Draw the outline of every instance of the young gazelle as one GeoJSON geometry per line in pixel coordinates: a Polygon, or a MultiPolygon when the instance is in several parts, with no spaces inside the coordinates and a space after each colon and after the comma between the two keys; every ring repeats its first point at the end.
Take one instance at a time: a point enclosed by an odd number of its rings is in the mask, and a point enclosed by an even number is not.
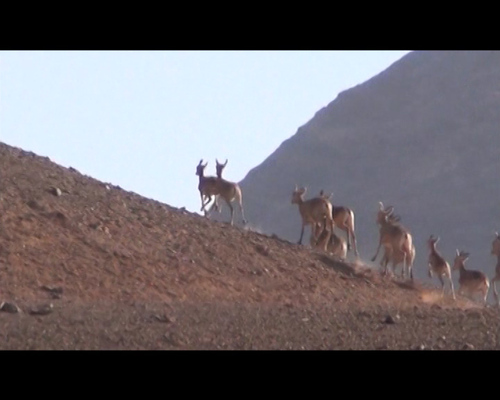
{"type": "MultiPolygon", "coordinates": [[[[389,261],[392,261],[392,272],[395,276],[395,271],[397,266],[405,260],[405,253],[397,249],[392,253],[392,258],[391,260],[385,251],[382,259],[381,264],[385,273],[387,273],[387,269],[389,261]]],[[[412,269],[416,253],[414,244],[412,243],[410,254],[410,258],[407,260],[407,264],[408,274],[412,281],[413,279],[413,271],[412,269]]],[[[404,267],[401,272],[401,277],[405,279],[405,272],[404,267]]]]}
{"type": "MultiPolygon", "coordinates": [[[[305,201],[303,197],[307,189],[305,188],[298,188],[297,184],[292,195],[291,203],[298,205],[302,221],[302,225],[300,238],[297,244],[302,244],[302,240],[304,231],[306,225],[310,225],[314,243],[317,243],[317,229],[315,229],[317,224],[323,225],[324,223],[328,226],[330,234],[333,230],[334,224],[332,216],[332,205],[328,200],[322,197],[316,197],[305,201]]],[[[324,243],[323,250],[327,251],[328,238],[324,243]]]]}
{"type": "Polygon", "coordinates": [[[440,239],[439,237],[435,238],[432,234],[428,240],[428,244],[430,252],[428,262],[428,274],[431,279],[433,274],[437,275],[441,283],[442,287],[442,295],[444,295],[445,287],[445,283],[442,276],[446,276],[450,284],[453,297],[453,299],[456,299],[454,289],[450,266],[449,264],[441,255],[436,249],[436,244],[440,239]]]}
{"type": "Polygon", "coordinates": [[[491,279],[490,283],[492,284],[494,297],[496,302],[499,307],[500,303],[498,293],[496,289],[496,281],[500,280],[500,237],[498,232],[495,232],[495,238],[492,243],[492,245],[491,254],[497,256],[497,262],[495,270],[495,274],[493,278],[491,279]]]}
{"type": "Polygon", "coordinates": [[[373,263],[376,259],[381,247],[383,246],[385,250],[385,254],[382,260],[381,264],[385,268],[384,272],[387,273],[387,265],[389,261],[393,261],[393,266],[398,257],[402,257],[403,267],[403,274],[408,270],[410,276],[411,267],[413,240],[409,231],[398,222],[397,218],[391,218],[394,208],[395,207],[390,206],[385,209],[382,202],[379,202],[379,210],[377,214],[376,222],[380,226],[379,231],[379,243],[375,254],[372,258],[373,263]],[[398,256],[398,252],[402,252],[402,256],[398,256]]]}
{"type": "MultiPolygon", "coordinates": [[[[347,240],[347,249],[350,250],[351,248],[351,239],[352,241],[352,245],[355,255],[358,256],[358,254],[354,225],[354,212],[350,208],[343,206],[338,206],[332,205],[333,211],[332,215],[334,220],[335,226],[342,230],[346,232],[347,240]]],[[[333,194],[332,192],[328,197],[324,193],[322,189],[320,192],[320,197],[330,200],[333,194]]]]}
{"type": "Polygon", "coordinates": [[[343,260],[345,260],[347,256],[347,244],[345,239],[335,234],[334,229],[331,233],[325,227],[319,224],[315,224],[315,233],[313,238],[311,234],[311,246],[319,248],[325,248],[325,242],[326,244],[327,251],[343,260]],[[316,243],[314,241],[314,236],[317,237],[316,243]]]}
{"type": "Polygon", "coordinates": [[[453,269],[459,271],[459,293],[461,294],[467,292],[471,298],[477,292],[481,293],[483,297],[483,301],[486,306],[487,296],[489,288],[489,281],[485,274],[480,271],[474,270],[466,270],[464,263],[469,258],[469,253],[461,251],[457,249],[453,267],[453,269]]]}
{"type": "Polygon", "coordinates": [[[202,197],[202,211],[206,205],[210,203],[212,195],[217,196],[218,195],[224,199],[231,211],[231,219],[230,224],[233,225],[234,217],[234,209],[231,203],[235,200],[238,202],[242,218],[243,224],[247,223],[244,214],[241,189],[237,183],[230,182],[220,178],[210,177],[203,177],[203,171],[207,164],[203,165],[201,160],[197,168],[197,173],[200,177],[199,189],[202,197]],[[203,203],[203,195],[207,196],[209,199],[207,203],[203,203]]]}

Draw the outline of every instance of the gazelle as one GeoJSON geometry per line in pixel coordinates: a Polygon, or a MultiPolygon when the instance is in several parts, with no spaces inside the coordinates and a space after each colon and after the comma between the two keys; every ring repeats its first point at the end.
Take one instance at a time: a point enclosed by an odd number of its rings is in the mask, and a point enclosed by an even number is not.
{"type": "Polygon", "coordinates": [[[228,161],[227,158],[224,164],[218,162],[217,158],[216,160],[216,174],[219,179],[222,179],[222,174],[223,170],[226,166],[228,161]]]}
{"type": "Polygon", "coordinates": [[[330,233],[325,227],[318,224],[314,225],[316,231],[314,236],[311,236],[311,247],[325,248],[325,244],[326,242],[326,247],[329,252],[343,260],[345,260],[347,256],[347,244],[345,239],[335,234],[334,230],[330,233]],[[315,243],[313,237],[318,237],[315,243]]]}
{"type": "Polygon", "coordinates": [[[204,211],[205,215],[209,214],[208,213],[204,206],[208,205],[211,201],[213,195],[216,195],[216,177],[208,177],[204,176],[204,170],[209,162],[204,163],[202,158],[196,168],[196,173],[199,177],[199,182],[198,189],[200,193],[201,203],[201,207],[200,211],[204,211]],[[205,202],[204,197],[209,199],[205,202]]]}
{"type": "MultiPolygon", "coordinates": [[[[395,250],[392,255],[392,260],[390,258],[385,251],[381,263],[386,274],[389,261],[392,261],[392,268],[392,272],[395,276],[396,267],[405,260],[405,253],[399,250],[395,250]]],[[[412,245],[410,253],[410,257],[408,261],[407,268],[409,277],[413,280],[413,271],[412,269],[416,253],[414,244],[412,242],[412,245]]],[[[405,277],[405,272],[404,267],[401,272],[402,279],[405,277]]]]}
{"type": "Polygon", "coordinates": [[[379,202],[379,209],[377,215],[376,221],[379,226],[379,243],[375,254],[372,259],[373,263],[376,259],[381,247],[383,246],[385,250],[385,254],[381,263],[385,263],[385,274],[387,271],[387,265],[389,261],[393,261],[393,266],[395,266],[394,262],[400,257],[402,257],[404,275],[407,268],[411,277],[411,266],[410,262],[412,258],[413,239],[409,231],[398,222],[397,218],[391,218],[394,208],[393,206],[389,206],[385,210],[382,202],[379,202]],[[398,256],[398,252],[402,252],[402,256],[398,256]]]}
{"type": "MultiPolygon", "coordinates": [[[[302,225],[300,238],[297,244],[302,244],[302,242],[305,226],[310,224],[311,228],[311,234],[314,238],[313,239],[315,244],[317,240],[317,233],[316,224],[325,224],[329,227],[330,235],[333,231],[334,224],[332,216],[332,205],[328,200],[322,197],[316,197],[305,201],[303,198],[307,188],[298,188],[297,184],[292,195],[291,203],[298,205],[302,221],[302,225]]],[[[328,238],[323,245],[323,249],[327,251],[328,238]]]]}
{"type": "MultiPolygon", "coordinates": [[[[222,179],[222,173],[227,164],[228,161],[227,158],[224,164],[218,162],[217,158],[216,160],[216,175],[218,179],[222,179]]],[[[215,195],[215,199],[209,211],[210,213],[213,209],[214,210],[221,212],[220,207],[219,209],[218,201],[219,195],[215,195]]]]}
{"type": "MultiPolygon", "coordinates": [[[[397,249],[392,255],[392,272],[395,276],[395,271],[397,267],[400,263],[404,261],[405,253],[397,249]]],[[[409,277],[413,280],[413,272],[412,268],[414,263],[416,253],[414,244],[412,243],[410,254],[407,267],[409,277]]],[[[383,268],[384,273],[387,273],[388,263],[391,261],[387,254],[384,251],[384,255],[381,261],[381,265],[383,268]]],[[[400,216],[392,213],[388,216],[388,220],[393,223],[397,223],[400,222],[401,218],[400,216]]],[[[406,277],[405,276],[405,271],[403,267],[401,274],[402,278],[406,277]]]]}
{"type": "Polygon", "coordinates": [[[495,232],[495,238],[492,243],[492,245],[491,254],[497,256],[497,262],[495,270],[495,274],[493,278],[492,277],[491,282],[493,289],[493,293],[498,306],[500,306],[500,303],[497,290],[496,289],[496,281],[500,280],[500,237],[498,232],[495,232]]]}
{"type": "Polygon", "coordinates": [[[241,189],[237,183],[227,181],[221,178],[209,177],[203,177],[203,171],[207,164],[203,165],[201,160],[197,168],[197,173],[200,177],[199,189],[202,196],[202,210],[204,210],[204,206],[210,202],[212,195],[216,196],[218,195],[224,199],[231,211],[231,219],[230,224],[233,225],[234,217],[234,209],[231,203],[235,200],[237,201],[240,209],[243,224],[247,223],[244,214],[241,189]],[[204,204],[203,201],[203,195],[209,197],[208,202],[204,204]]]}
{"type": "Polygon", "coordinates": [[[481,293],[483,297],[483,301],[486,306],[487,296],[489,288],[489,280],[483,272],[475,270],[467,270],[465,267],[465,262],[469,257],[469,253],[457,250],[454,262],[453,269],[459,271],[459,293],[467,292],[471,298],[477,292],[481,293]]]}
{"type": "Polygon", "coordinates": [[[451,269],[449,264],[436,249],[436,245],[440,238],[439,237],[435,238],[432,234],[427,241],[429,248],[430,252],[428,260],[428,274],[431,279],[433,274],[437,275],[441,283],[442,287],[442,295],[444,295],[445,289],[445,283],[443,279],[444,275],[448,280],[451,288],[453,299],[456,299],[453,282],[451,274],[451,269]]]}
{"type": "MultiPolygon", "coordinates": [[[[350,250],[351,248],[351,239],[352,241],[352,246],[356,256],[360,255],[359,254],[357,249],[357,245],[354,226],[354,212],[350,208],[343,206],[338,206],[332,205],[332,215],[334,220],[335,226],[342,230],[346,232],[347,240],[347,249],[350,250]]],[[[328,197],[324,193],[322,189],[320,192],[320,196],[330,201],[333,194],[332,192],[328,197]]]]}

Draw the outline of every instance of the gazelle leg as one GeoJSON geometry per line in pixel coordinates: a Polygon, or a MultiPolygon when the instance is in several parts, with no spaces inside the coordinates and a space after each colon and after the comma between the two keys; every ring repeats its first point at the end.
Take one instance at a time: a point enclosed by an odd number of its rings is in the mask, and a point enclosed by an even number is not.
{"type": "Polygon", "coordinates": [[[298,244],[302,244],[302,241],[305,227],[303,223],[302,226],[300,237],[298,243],[298,244]]]}
{"type": "Polygon", "coordinates": [[[451,275],[452,274],[448,275],[448,278],[450,283],[453,299],[456,300],[456,298],[454,288],[453,281],[451,275]]]}

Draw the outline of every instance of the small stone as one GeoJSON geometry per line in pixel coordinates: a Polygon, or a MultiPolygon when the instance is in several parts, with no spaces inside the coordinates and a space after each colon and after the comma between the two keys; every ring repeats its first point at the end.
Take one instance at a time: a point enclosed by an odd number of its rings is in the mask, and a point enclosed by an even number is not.
{"type": "Polygon", "coordinates": [[[63,289],[62,287],[58,287],[48,286],[45,285],[40,288],[42,289],[49,292],[58,294],[62,294],[63,293],[63,289]]]}
{"type": "Polygon", "coordinates": [[[390,315],[387,315],[385,319],[384,318],[384,323],[389,324],[395,324],[396,322],[394,318],[390,315]]]}
{"type": "Polygon", "coordinates": [[[164,314],[156,314],[152,316],[156,321],[164,323],[170,323],[174,322],[174,319],[172,318],[170,318],[164,314]]]}
{"type": "Polygon", "coordinates": [[[62,297],[63,289],[62,287],[58,287],[46,286],[45,285],[40,288],[50,293],[51,297],[54,299],[59,299],[62,297]]]}
{"type": "Polygon", "coordinates": [[[62,190],[57,187],[51,187],[50,190],[52,194],[58,197],[62,195],[62,190]]]}
{"type": "Polygon", "coordinates": [[[20,308],[16,305],[14,303],[2,302],[0,305],[0,310],[5,312],[12,313],[17,313],[21,312],[20,308]]]}
{"type": "Polygon", "coordinates": [[[468,343],[465,343],[462,348],[462,350],[474,350],[475,348],[472,344],[468,343]]]}
{"type": "Polygon", "coordinates": [[[53,310],[53,304],[51,303],[49,304],[47,304],[41,305],[35,308],[30,309],[29,314],[32,315],[45,315],[50,314],[53,310]]]}

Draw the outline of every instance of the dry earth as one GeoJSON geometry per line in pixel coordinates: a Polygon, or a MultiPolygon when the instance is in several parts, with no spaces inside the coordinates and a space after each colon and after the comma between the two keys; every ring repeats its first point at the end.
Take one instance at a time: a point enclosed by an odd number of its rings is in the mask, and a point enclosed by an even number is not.
{"type": "Polygon", "coordinates": [[[500,311],[460,297],[455,303],[446,295],[444,299],[430,282],[409,283],[381,277],[377,270],[362,263],[342,263],[325,254],[280,239],[208,219],[140,196],[57,165],[46,158],[0,143],[0,302],[6,302],[0,315],[0,349],[496,349],[500,348],[499,326],[500,311]]]}

